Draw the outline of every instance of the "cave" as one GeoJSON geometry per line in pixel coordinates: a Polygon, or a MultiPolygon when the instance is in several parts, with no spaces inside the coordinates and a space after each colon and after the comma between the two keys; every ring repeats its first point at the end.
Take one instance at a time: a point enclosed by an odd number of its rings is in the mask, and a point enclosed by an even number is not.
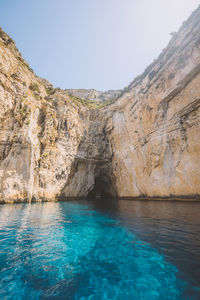
{"type": "Polygon", "coordinates": [[[87,198],[92,200],[97,199],[105,199],[116,198],[116,191],[115,186],[112,179],[107,175],[103,174],[99,174],[95,179],[94,184],[91,190],[88,194],[87,198]]]}

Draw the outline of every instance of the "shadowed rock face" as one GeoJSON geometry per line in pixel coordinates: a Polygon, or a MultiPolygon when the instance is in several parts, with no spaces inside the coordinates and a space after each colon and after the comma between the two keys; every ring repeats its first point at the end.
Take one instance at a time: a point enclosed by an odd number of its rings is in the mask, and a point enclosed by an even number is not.
{"type": "Polygon", "coordinates": [[[53,200],[60,197],[93,197],[97,194],[124,197],[136,197],[140,196],[157,197],[198,197],[200,193],[200,130],[199,126],[200,112],[200,9],[198,8],[182,26],[178,33],[174,34],[168,45],[154,62],[123,91],[101,93],[96,91],[74,90],[64,91],[60,89],[54,89],[52,85],[45,80],[37,77],[19,53],[12,39],[0,29],[0,201],[42,199],[53,200]]]}

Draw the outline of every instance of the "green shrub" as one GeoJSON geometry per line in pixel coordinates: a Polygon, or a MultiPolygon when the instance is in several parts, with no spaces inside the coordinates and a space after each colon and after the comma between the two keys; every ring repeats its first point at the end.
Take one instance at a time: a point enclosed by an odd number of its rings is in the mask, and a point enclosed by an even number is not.
{"type": "Polygon", "coordinates": [[[37,84],[35,83],[31,83],[31,86],[30,84],[29,89],[33,91],[34,92],[40,93],[40,90],[37,84]]]}
{"type": "Polygon", "coordinates": [[[49,154],[45,152],[42,154],[42,158],[47,157],[49,154]]]}

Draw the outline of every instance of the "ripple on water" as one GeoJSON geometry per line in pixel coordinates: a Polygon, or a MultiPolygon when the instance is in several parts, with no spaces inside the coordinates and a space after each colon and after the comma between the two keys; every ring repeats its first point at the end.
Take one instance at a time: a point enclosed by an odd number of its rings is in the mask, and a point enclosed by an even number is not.
{"type": "Polygon", "coordinates": [[[40,204],[9,206],[1,207],[0,214],[0,299],[117,299],[156,299],[168,300],[177,299],[183,299],[182,294],[188,283],[180,279],[179,270],[165,259],[157,250],[148,243],[141,240],[117,219],[114,219],[87,206],[76,203],[46,203],[40,204]]]}

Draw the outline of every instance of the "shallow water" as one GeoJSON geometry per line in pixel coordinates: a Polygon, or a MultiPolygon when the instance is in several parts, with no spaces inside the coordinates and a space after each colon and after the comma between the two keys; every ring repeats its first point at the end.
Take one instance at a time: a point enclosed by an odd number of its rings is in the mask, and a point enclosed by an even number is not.
{"type": "Polygon", "coordinates": [[[161,299],[200,299],[200,207],[200,203],[153,201],[129,201],[125,200],[113,201],[104,200],[105,201],[92,201],[6,205],[0,205],[0,299],[124,299],[148,300],[161,299]]]}

